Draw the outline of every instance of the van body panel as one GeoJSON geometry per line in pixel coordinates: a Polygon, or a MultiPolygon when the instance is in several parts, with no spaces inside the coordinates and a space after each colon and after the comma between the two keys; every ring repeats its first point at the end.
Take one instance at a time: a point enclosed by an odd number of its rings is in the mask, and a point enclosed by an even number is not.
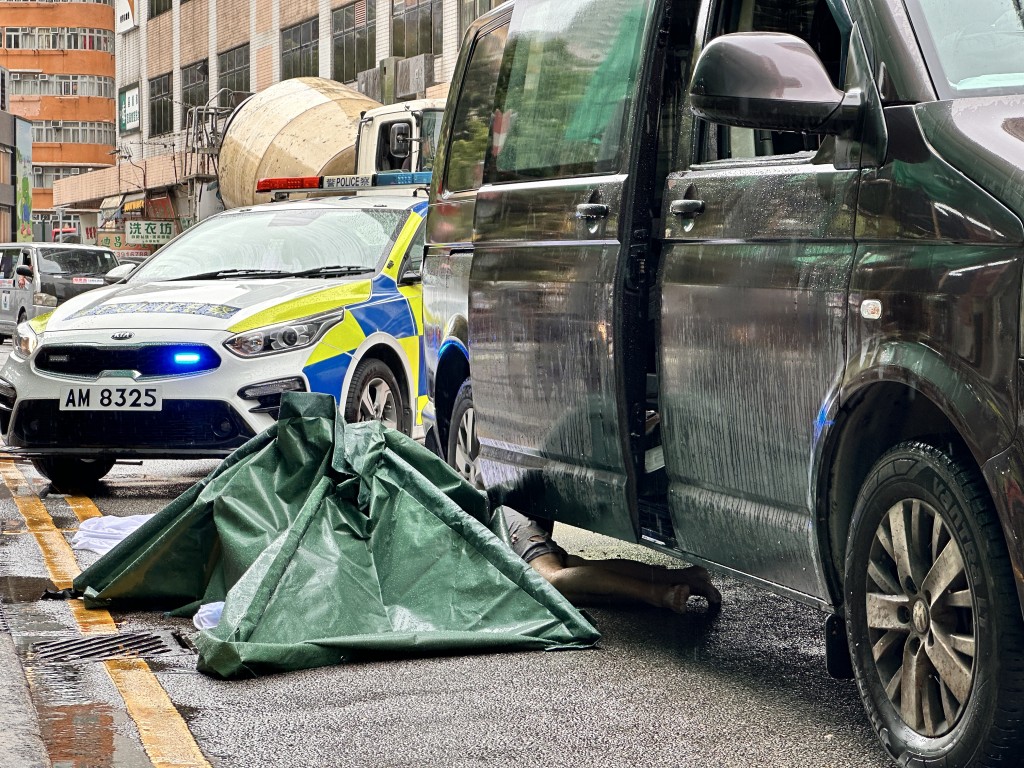
{"type": "Polygon", "coordinates": [[[633,231],[632,196],[637,173],[624,171],[643,153],[641,116],[647,111],[640,84],[649,76],[646,52],[656,39],[658,14],[647,0],[579,0],[569,3],[546,0],[524,0],[515,4],[495,108],[500,137],[493,126],[483,185],[477,199],[469,304],[470,355],[480,443],[481,472],[494,497],[531,516],[554,519],[625,539],[637,539],[634,467],[630,451],[631,409],[621,396],[632,340],[625,331],[624,310],[637,296],[629,296],[622,254],[643,245],[644,235],[633,231]],[[584,43],[597,33],[606,43],[598,48],[584,43]]]}
{"type": "Polygon", "coordinates": [[[443,124],[456,127],[445,140],[439,141],[431,183],[431,208],[435,213],[427,216],[427,235],[421,274],[424,289],[437,299],[424,309],[424,344],[428,402],[422,413],[427,444],[446,459],[450,410],[460,387],[469,376],[468,326],[469,272],[473,255],[472,244],[477,191],[482,182],[487,136],[492,122],[495,91],[513,3],[509,2],[471,24],[458,57],[452,79],[452,96],[446,103],[443,124]],[[454,148],[457,167],[450,167],[449,160],[454,148]]]}
{"type": "Polygon", "coordinates": [[[810,161],[804,163],[747,162],[701,165],[669,181],[667,199],[691,197],[704,201],[704,213],[690,221],[686,232],[669,216],[664,253],[660,350],[661,414],[670,506],[680,549],[698,552],[731,567],[824,598],[825,593],[814,569],[813,509],[806,492],[818,422],[828,394],[839,387],[845,365],[846,287],[853,258],[854,206],[860,173],[810,161]],[[722,498],[732,498],[735,509],[730,513],[722,498]],[[736,535],[717,535],[726,526],[736,535]]]}
{"type": "Polygon", "coordinates": [[[1016,212],[1017,216],[1024,216],[1024,96],[993,96],[960,99],[916,105],[914,110],[926,138],[937,154],[1016,212]]]}

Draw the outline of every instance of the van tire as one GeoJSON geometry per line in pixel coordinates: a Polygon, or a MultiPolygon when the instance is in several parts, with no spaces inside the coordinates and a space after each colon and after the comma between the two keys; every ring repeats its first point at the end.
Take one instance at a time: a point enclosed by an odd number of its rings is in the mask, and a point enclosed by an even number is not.
{"type": "Polygon", "coordinates": [[[483,490],[484,486],[479,470],[479,440],[475,425],[475,411],[473,403],[472,386],[470,379],[466,379],[459,388],[453,406],[449,428],[447,451],[446,455],[448,463],[468,482],[476,488],[483,490]]]}
{"type": "Polygon", "coordinates": [[[857,684],[867,713],[881,741],[898,764],[926,768],[942,766],[989,766],[1017,764],[1024,736],[1024,627],[1007,548],[997,516],[977,469],[925,443],[909,442],[894,447],[873,466],[856,500],[847,546],[844,587],[849,648],[857,684]]]}
{"type": "Polygon", "coordinates": [[[355,423],[364,421],[379,420],[387,426],[400,431],[407,435],[411,435],[411,426],[408,422],[403,393],[394,374],[386,363],[376,358],[366,358],[359,363],[352,378],[343,413],[346,423],[355,423]]]}
{"type": "Polygon", "coordinates": [[[68,493],[93,490],[100,479],[107,475],[115,463],[115,459],[106,457],[89,458],[69,456],[54,456],[33,459],[32,464],[38,472],[50,480],[51,486],[59,492],[68,493]]]}

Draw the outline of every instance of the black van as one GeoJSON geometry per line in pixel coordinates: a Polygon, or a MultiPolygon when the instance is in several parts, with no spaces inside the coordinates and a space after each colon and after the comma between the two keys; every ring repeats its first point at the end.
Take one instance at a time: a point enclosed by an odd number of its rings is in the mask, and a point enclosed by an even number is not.
{"type": "Polygon", "coordinates": [[[429,404],[424,414],[430,444],[487,490],[495,503],[653,547],[825,610],[830,617],[829,662],[836,674],[850,661],[870,718],[892,758],[907,766],[1020,765],[1024,738],[1024,434],[1021,267],[1024,255],[1024,9],[1019,0],[543,0],[516,0],[479,19],[466,38],[454,76],[433,179],[423,282],[429,404]]]}

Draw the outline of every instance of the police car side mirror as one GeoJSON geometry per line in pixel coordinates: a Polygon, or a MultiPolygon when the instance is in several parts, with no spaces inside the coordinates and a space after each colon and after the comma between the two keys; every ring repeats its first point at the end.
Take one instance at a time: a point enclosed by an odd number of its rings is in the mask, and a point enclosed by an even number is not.
{"type": "Polygon", "coordinates": [[[129,274],[135,270],[136,265],[131,263],[122,263],[108,271],[104,277],[105,282],[112,284],[117,282],[127,277],[129,274]]]}
{"type": "Polygon", "coordinates": [[[32,268],[26,265],[18,265],[15,270],[16,274],[22,276],[29,278],[33,278],[33,272],[32,268]]]}
{"type": "Polygon", "coordinates": [[[422,278],[421,272],[418,270],[406,270],[401,276],[399,282],[400,285],[409,285],[421,282],[422,278]]]}
{"type": "Polygon", "coordinates": [[[798,131],[821,134],[837,134],[854,124],[860,116],[863,98],[859,91],[844,92],[834,86],[821,60],[806,42],[792,35],[778,33],[752,32],[726,34],[714,39],[705,46],[696,63],[689,91],[690,108],[698,116],[711,122],[731,126],[776,131],[798,131]]]}

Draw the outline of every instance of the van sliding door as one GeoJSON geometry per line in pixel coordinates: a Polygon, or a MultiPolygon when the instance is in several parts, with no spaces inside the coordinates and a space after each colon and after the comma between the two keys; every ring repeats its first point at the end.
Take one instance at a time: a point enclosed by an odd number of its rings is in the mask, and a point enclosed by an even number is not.
{"type": "Polygon", "coordinates": [[[620,338],[621,316],[630,299],[624,295],[623,255],[630,246],[633,137],[645,41],[654,37],[650,25],[654,0],[516,0],[491,125],[484,185],[479,192],[475,217],[475,255],[470,276],[469,323],[471,363],[483,476],[502,499],[527,514],[556,519],[627,539],[635,538],[627,419],[622,371],[629,340],[620,338]]]}

